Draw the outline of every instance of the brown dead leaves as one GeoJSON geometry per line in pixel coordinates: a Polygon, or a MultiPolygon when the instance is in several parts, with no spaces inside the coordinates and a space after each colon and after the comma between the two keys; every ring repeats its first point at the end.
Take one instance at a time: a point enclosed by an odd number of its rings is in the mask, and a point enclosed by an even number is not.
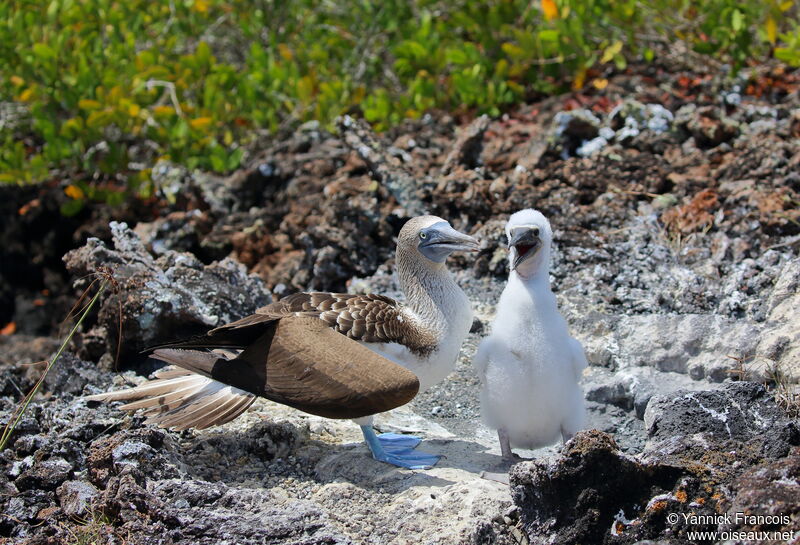
{"type": "Polygon", "coordinates": [[[686,235],[710,228],[714,221],[713,212],[719,207],[719,195],[714,189],[705,189],[695,194],[689,203],[679,206],[672,207],[664,212],[661,217],[662,222],[670,233],[686,235]]]}

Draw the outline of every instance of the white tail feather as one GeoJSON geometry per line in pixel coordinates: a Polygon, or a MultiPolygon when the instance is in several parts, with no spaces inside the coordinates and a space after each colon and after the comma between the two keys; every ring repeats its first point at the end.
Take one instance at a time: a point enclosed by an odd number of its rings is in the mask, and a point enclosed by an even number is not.
{"type": "Polygon", "coordinates": [[[143,414],[148,416],[147,421],[166,428],[172,427],[179,430],[191,428],[203,429],[212,426],[226,423],[243,413],[255,400],[255,396],[245,391],[183,369],[168,367],[157,372],[154,379],[134,388],[89,396],[86,399],[97,401],[129,401],[119,409],[131,412],[141,409],[143,414]]]}

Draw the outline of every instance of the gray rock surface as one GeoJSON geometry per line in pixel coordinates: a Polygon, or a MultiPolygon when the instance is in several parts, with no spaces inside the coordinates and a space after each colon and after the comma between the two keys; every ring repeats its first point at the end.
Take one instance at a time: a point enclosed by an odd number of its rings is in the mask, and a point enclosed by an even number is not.
{"type": "MultiPolygon", "coordinates": [[[[661,394],[652,398],[643,417],[649,441],[654,442],[681,435],[706,434],[724,440],[728,439],[744,441],[754,438],[765,438],[777,448],[780,440],[786,440],[795,435],[794,441],[800,439],[797,427],[787,417],[785,413],[775,402],[774,395],[760,384],[751,382],[736,382],[726,384],[724,388],[712,391],[679,391],[665,395],[661,394]]],[[[784,456],[788,453],[789,445],[783,445],[784,452],[778,456],[784,456]]]]}
{"type": "Polygon", "coordinates": [[[753,372],[763,376],[778,369],[788,382],[800,382],[800,320],[798,316],[800,312],[800,259],[795,259],[785,264],[766,301],[766,326],[760,336],[751,365],[753,372]]]}
{"type": "MultiPolygon", "coordinates": [[[[689,313],[614,315],[596,313],[573,317],[578,336],[582,340],[591,364],[621,371],[647,366],[660,371],[684,374],[695,380],[722,382],[730,378],[744,378],[752,380],[768,380],[777,369],[792,383],[800,380],[798,341],[800,337],[800,296],[798,292],[800,273],[800,259],[795,258],[772,268],[773,280],[760,290],[758,319],[694,312],[689,313]]],[[[563,294],[564,306],[575,312],[571,299],[574,294],[563,294]]]]}
{"type": "MultiPolygon", "coordinates": [[[[89,239],[84,247],[70,252],[64,258],[67,269],[80,279],[76,282],[79,288],[87,286],[93,275],[105,268],[110,271],[115,284],[108,289],[114,294],[104,298],[98,317],[98,331],[90,332],[88,336],[105,339],[105,352],[115,354],[119,342],[123,357],[130,357],[145,348],[172,340],[202,333],[211,328],[237,319],[270,302],[270,295],[258,277],[248,275],[245,267],[230,258],[204,266],[194,255],[169,251],[156,258],[146,248],[138,236],[123,223],[112,222],[113,249],[97,239],[89,239]],[[121,338],[116,334],[122,332],[121,338]]],[[[83,356],[91,357],[97,354],[88,353],[83,356]]]]}
{"type": "Polygon", "coordinates": [[[84,517],[91,513],[91,501],[98,495],[98,491],[92,484],[85,481],[67,481],[60,486],[57,490],[57,494],[60,506],[66,516],[77,517],[84,517]]]}

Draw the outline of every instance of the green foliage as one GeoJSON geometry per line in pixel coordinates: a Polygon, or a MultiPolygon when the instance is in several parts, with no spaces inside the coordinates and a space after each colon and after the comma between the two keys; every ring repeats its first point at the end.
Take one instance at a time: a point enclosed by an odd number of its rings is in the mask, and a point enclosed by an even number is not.
{"type": "Polygon", "coordinates": [[[221,173],[238,168],[257,133],[316,119],[327,125],[344,112],[361,113],[380,130],[433,108],[498,114],[502,109],[534,95],[584,86],[589,68],[611,62],[621,69],[632,59],[654,60],[655,42],[682,39],[697,52],[728,61],[736,67],[771,53],[791,65],[800,65],[800,31],[791,0],[649,0],[518,0],[402,1],[343,0],[339,2],[312,0],[19,0],[0,4],[0,182],[27,183],[63,175],[112,183],[103,191],[91,185],[73,186],[75,203],[64,213],[76,213],[87,199],[116,200],[121,190],[145,195],[153,186],[149,171],[159,159],[221,173]],[[6,106],[23,107],[23,114],[6,115],[6,106]]]}
{"type": "MultiPolygon", "coordinates": [[[[780,43],[789,46],[775,48],[775,57],[780,59],[780,50],[785,49],[796,55],[800,52],[796,43],[792,43],[787,35],[777,35],[781,29],[788,30],[797,27],[796,8],[793,0],[765,0],[761,1],[707,0],[700,2],[689,0],[668,1],[654,13],[656,22],[661,24],[659,30],[668,37],[670,28],[676,37],[685,41],[698,53],[705,54],[730,61],[738,70],[751,60],[756,60],[769,52],[770,48],[780,43]]],[[[800,66],[796,57],[790,64],[800,66]]]]}

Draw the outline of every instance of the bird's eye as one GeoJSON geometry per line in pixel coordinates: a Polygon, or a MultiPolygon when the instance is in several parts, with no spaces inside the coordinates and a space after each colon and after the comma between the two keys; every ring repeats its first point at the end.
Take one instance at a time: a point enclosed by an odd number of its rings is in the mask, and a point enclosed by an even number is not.
{"type": "Polygon", "coordinates": [[[540,230],[538,227],[534,227],[532,230],[534,236],[539,236],[540,230]]]}
{"type": "Polygon", "coordinates": [[[419,237],[424,240],[425,239],[427,238],[427,234],[424,232],[420,232],[419,237]]]}

